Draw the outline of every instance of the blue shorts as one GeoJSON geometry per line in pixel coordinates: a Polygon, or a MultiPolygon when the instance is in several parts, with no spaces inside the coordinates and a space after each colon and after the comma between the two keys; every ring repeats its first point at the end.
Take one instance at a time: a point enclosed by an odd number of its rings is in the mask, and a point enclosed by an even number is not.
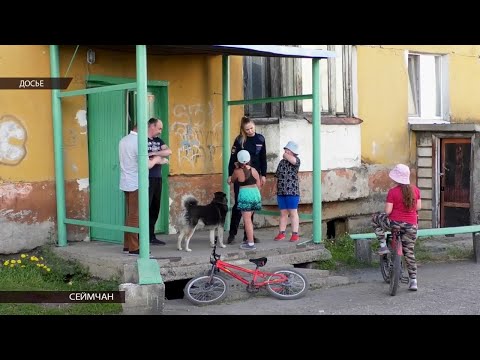
{"type": "Polygon", "coordinates": [[[277,195],[277,200],[278,206],[280,210],[286,210],[286,209],[290,210],[294,209],[298,209],[298,207],[300,196],[284,195],[277,195]]]}

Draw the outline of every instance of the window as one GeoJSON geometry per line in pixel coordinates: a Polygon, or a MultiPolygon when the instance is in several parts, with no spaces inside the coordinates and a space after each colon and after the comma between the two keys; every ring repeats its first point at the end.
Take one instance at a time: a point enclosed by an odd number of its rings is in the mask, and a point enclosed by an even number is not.
{"type": "MultiPolygon", "coordinates": [[[[249,57],[244,57],[244,93],[245,99],[298,95],[312,93],[312,59],[249,57]]],[[[336,51],[336,58],[320,60],[321,84],[321,102],[323,115],[342,116],[352,116],[351,101],[351,45],[293,45],[308,48],[336,51]]],[[[245,105],[245,114],[251,117],[291,117],[308,115],[312,110],[312,101],[307,99],[302,101],[292,101],[276,103],[245,105]]]]}
{"type": "Polygon", "coordinates": [[[447,62],[445,57],[441,55],[437,55],[417,54],[409,53],[407,61],[408,65],[408,114],[410,120],[420,120],[424,121],[443,120],[448,120],[448,87],[446,83],[447,78],[446,65],[447,62]]]}

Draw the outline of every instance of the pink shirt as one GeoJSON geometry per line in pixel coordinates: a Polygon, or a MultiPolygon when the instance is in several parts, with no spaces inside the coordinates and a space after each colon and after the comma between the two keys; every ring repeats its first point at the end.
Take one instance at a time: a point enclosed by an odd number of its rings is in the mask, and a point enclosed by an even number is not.
{"type": "Polygon", "coordinates": [[[389,219],[400,222],[404,222],[416,225],[418,221],[417,218],[417,212],[416,208],[417,200],[420,199],[420,190],[416,186],[412,185],[415,200],[414,203],[414,207],[410,210],[406,208],[403,202],[403,198],[400,184],[399,185],[389,190],[386,201],[388,203],[393,203],[393,209],[389,216],[389,219]]]}

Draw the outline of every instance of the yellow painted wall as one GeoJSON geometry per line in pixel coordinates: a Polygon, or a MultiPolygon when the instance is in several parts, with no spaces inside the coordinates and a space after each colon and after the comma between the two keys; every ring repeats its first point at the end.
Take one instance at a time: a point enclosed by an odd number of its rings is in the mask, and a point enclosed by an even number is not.
{"type": "MultiPolygon", "coordinates": [[[[450,57],[450,61],[449,65],[451,70],[450,82],[451,116],[451,121],[457,123],[480,123],[480,103],[479,99],[480,91],[480,62],[479,55],[469,56],[464,56],[453,53],[450,57]]],[[[476,47],[480,50],[480,45],[476,47]]]]}
{"type": "Polygon", "coordinates": [[[380,163],[385,164],[408,161],[408,145],[407,117],[408,113],[407,84],[407,74],[404,62],[403,51],[392,49],[387,50],[379,48],[374,48],[359,46],[357,50],[358,98],[358,116],[363,120],[361,132],[362,142],[362,159],[368,163],[380,163]]]}
{"type": "Polygon", "coordinates": [[[405,59],[405,50],[423,53],[435,53],[448,55],[450,106],[451,123],[466,122],[471,123],[480,121],[480,102],[477,97],[480,92],[480,45],[375,45],[373,46],[357,46],[358,116],[363,120],[362,127],[362,158],[366,163],[393,164],[399,162],[409,162],[411,156],[410,152],[415,140],[414,136],[409,136],[408,125],[408,77],[405,59]]]}
{"type": "MultiPolygon", "coordinates": [[[[23,89],[11,90],[0,89],[0,182],[17,181],[37,181],[53,179],[54,170],[52,124],[51,117],[51,90],[27,90],[23,89]],[[12,151],[13,158],[9,160],[2,156],[2,146],[10,146],[24,148],[24,157],[20,148],[12,151]],[[7,139],[2,133],[1,129],[6,129],[7,124],[13,126],[7,139]],[[21,140],[15,137],[24,137],[21,140]]],[[[30,46],[0,45],[0,68],[2,77],[50,77],[49,47],[44,45],[30,46]]]]}
{"type": "MultiPolygon", "coordinates": [[[[169,82],[169,126],[170,146],[174,154],[170,158],[170,174],[206,174],[222,172],[222,133],[221,84],[222,64],[221,56],[148,56],[147,63],[149,80],[163,80],[169,82]],[[182,141],[194,144],[188,147],[181,147],[182,141]]],[[[96,63],[86,66],[86,48],[80,48],[70,71],[80,89],[88,72],[90,74],[132,78],[136,77],[135,66],[135,53],[114,52],[96,49],[96,63]]],[[[231,57],[231,99],[241,98],[243,93],[242,57],[231,57]]],[[[84,97],[69,98],[70,104],[65,106],[63,115],[73,120],[78,109],[85,109],[84,97]]],[[[244,110],[240,107],[234,107],[231,112],[232,121],[231,130],[232,141],[238,133],[239,123],[244,110]]],[[[66,69],[75,48],[61,47],[61,68],[66,69]]],[[[86,159],[82,163],[85,168],[81,173],[88,177],[88,164],[86,159]]],[[[78,156],[85,153],[83,148],[84,144],[81,140],[78,156]]]]}
{"type": "MultiPolygon", "coordinates": [[[[147,61],[148,65],[148,80],[169,80],[169,116],[170,146],[173,151],[170,169],[171,174],[198,174],[221,173],[222,165],[221,56],[179,56],[173,57],[149,56],[147,61]],[[192,144],[198,144],[196,148],[180,149],[180,143],[186,136],[192,144]],[[188,125],[191,131],[184,131],[188,125]]],[[[4,115],[13,115],[18,121],[19,126],[24,127],[27,134],[26,147],[26,156],[16,164],[0,164],[0,181],[41,181],[54,179],[54,166],[51,103],[51,92],[47,90],[0,90],[0,122],[4,115]]],[[[62,98],[65,171],[65,180],[88,178],[88,142],[86,129],[79,116],[86,108],[86,96],[62,98]]],[[[135,69],[135,53],[115,52],[96,50],[96,64],[88,65],[86,61],[87,48],[80,47],[72,63],[67,76],[74,78],[68,90],[81,89],[85,87],[85,80],[88,74],[135,78],[136,74],[135,69]]],[[[0,68],[9,70],[7,76],[4,71],[3,76],[50,77],[49,46],[0,46],[0,68]]],[[[231,99],[238,99],[243,96],[242,57],[231,57],[231,99]]],[[[65,76],[75,50],[75,46],[60,46],[60,75],[65,76]]],[[[243,112],[242,107],[234,107],[231,112],[232,121],[231,130],[231,140],[238,134],[239,123],[243,112]]],[[[12,122],[10,117],[3,119],[12,122]]],[[[18,140],[12,140],[16,146],[18,140]]]]}

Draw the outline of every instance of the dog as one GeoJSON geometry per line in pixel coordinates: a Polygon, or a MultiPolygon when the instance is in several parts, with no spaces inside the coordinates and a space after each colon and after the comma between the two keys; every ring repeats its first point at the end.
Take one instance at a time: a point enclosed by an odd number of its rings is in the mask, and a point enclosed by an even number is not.
{"type": "Polygon", "coordinates": [[[224,226],[226,217],[228,211],[227,196],[224,192],[215,192],[213,200],[207,205],[198,205],[198,201],[193,195],[187,195],[183,200],[183,209],[184,209],[179,226],[180,228],[180,232],[177,243],[177,247],[180,252],[182,249],[182,240],[185,239],[185,251],[190,252],[189,243],[196,229],[201,227],[205,230],[210,230],[210,243],[212,247],[214,246],[215,236],[215,230],[217,230],[219,246],[225,248],[223,241],[224,226]]]}

